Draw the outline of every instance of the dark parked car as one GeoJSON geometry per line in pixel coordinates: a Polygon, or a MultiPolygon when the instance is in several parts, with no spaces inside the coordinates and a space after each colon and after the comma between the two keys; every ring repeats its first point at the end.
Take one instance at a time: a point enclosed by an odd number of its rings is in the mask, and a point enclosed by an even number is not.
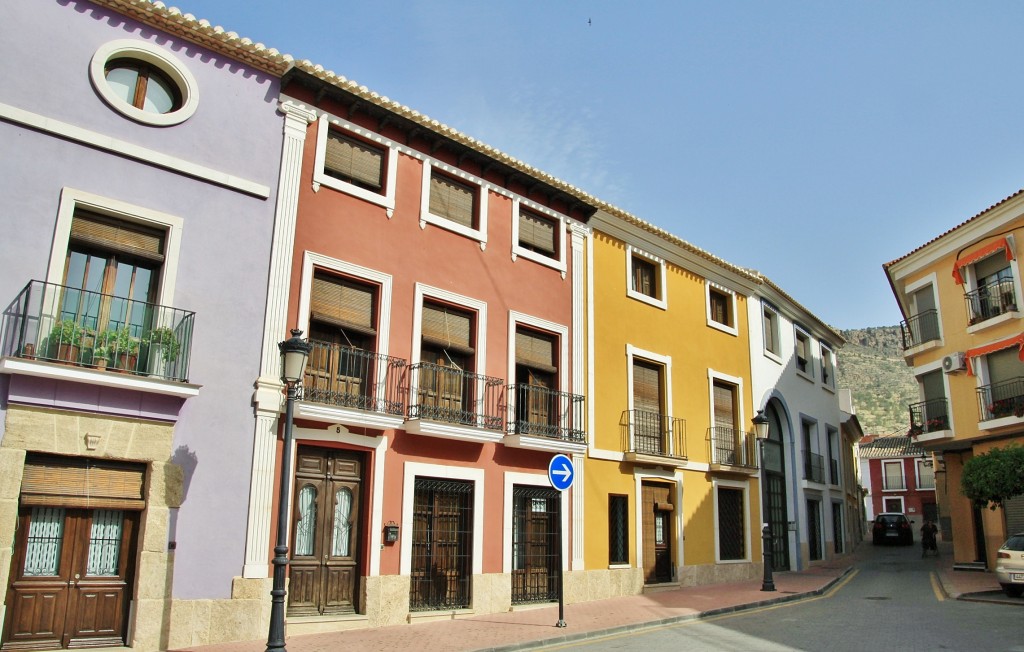
{"type": "Polygon", "coordinates": [[[893,543],[904,545],[913,545],[913,534],[912,523],[903,513],[882,513],[877,515],[873,525],[872,534],[872,540],[874,545],[893,543]]]}

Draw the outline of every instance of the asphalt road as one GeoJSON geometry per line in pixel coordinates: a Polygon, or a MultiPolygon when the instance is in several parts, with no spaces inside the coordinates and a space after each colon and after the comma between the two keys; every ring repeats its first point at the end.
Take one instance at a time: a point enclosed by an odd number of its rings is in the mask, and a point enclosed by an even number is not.
{"type": "Polygon", "coordinates": [[[870,542],[853,572],[823,596],[700,621],[693,621],[551,648],[559,650],[673,652],[696,650],[775,651],[795,650],[837,652],[875,650],[895,652],[949,650],[970,652],[1001,651],[1024,651],[1024,610],[1020,606],[969,602],[945,599],[933,571],[935,560],[920,558],[920,547],[873,547],[870,542]]]}

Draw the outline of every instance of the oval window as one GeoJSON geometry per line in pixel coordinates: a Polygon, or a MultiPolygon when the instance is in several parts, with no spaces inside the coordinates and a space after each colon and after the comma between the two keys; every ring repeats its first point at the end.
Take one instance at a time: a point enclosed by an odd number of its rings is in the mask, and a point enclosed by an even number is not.
{"type": "Polygon", "coordinates": [[[115,110],[139,122],[156,126],[168,126],[181,123],[194,113],[198,100],[195,79],[183,64],[164,50],[147,42],[124,40],[105,44],[94,55],[90,71],[93,83],[100,96],[115,110]]]}

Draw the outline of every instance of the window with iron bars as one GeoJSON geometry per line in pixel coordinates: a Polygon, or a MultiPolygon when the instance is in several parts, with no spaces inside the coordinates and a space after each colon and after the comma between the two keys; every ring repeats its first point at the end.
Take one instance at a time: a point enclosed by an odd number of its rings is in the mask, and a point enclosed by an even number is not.
{"type": "Polygon", "coordinates": [[[472,482],[416,477],[414,489],[410,610],[415,611],[461,609],[470,607],[471,597],[474,486],[472,482]]]}
{"type": "Polygon", "coordinates": [[[609,495],[609,564],[628,564],[629,560],[628,535],[628,497],[624,495],[609,495]]]}
{"type": "Polygon", "coordinates": [[[559,492],[549,487],[515,486],[513,490],[512,555],[512,602],[516,604],[557,601],[557,587],[559,554],[560,500],[559,492]]]}

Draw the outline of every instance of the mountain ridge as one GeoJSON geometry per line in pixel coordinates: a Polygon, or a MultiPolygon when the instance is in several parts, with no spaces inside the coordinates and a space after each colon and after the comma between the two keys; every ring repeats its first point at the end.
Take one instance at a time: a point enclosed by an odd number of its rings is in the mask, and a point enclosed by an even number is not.
{"type": "Polygon", "coordinates": [[[837,378],[839,387],[851,390],[853,401],[857,416],[865,434],[883,435],[905,433],[909,425],[908,404],[918,401],[918,386],[912,370],[904,361],[900,325],[839,330],[847,342],[838,353],[837,378]]]}

